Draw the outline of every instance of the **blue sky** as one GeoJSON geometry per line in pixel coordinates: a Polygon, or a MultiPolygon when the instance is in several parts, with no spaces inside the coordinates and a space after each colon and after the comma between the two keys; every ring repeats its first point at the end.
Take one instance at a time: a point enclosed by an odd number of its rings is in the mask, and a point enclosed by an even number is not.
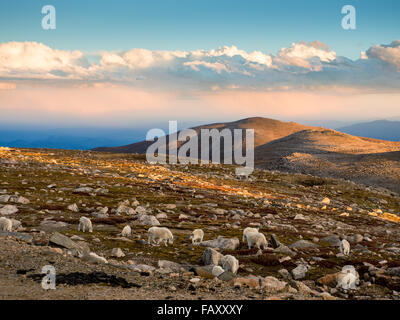
{"type": "Polygon", "coordinates": [[[293,42],[319,40],[334,48],[338,55],[355,59],[359,57],[360,52],[376,44],[389,43],[395,39],[400,39],[400,0],[348,0],[344,1],[328,0],[282,0],[278,1],[258,0],[245,1],[231,0],[204,0],[200,1],[174,0],[145,1],[125,0],[102,1],[52,0],[45,1],[29,0],[1,0],[0,5],[0,42],[17,41],[34,41],[41,42],[53,48],[68,50],[76,49],[85,52],[95,52],[101,50],[128,50],[132,48],[143,48],[151,50],[188,50],[217,48],[223,45],[234,45],[241,49],[249,51],[259,50],[274,54],[281,48],[289,45],[293,42]],[[357,10],[357,31],[346,31],[341,28],[341,7],[346,4],[353,4],[357,10]],[[47,4],[53,4],[57,11],[57,30],[45,31],[41,28],[41,7],[47,4]]]}

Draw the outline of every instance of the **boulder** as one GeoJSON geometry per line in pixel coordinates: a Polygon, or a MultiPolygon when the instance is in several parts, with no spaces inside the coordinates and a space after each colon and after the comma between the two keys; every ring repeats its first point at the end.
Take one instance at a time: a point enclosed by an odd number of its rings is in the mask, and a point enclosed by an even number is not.
{"type": "Polygon", "coordinates": [[[135,212],[139,214],[144,214],[148,211],[144,208],[145,207],[140,206],[136,207],[135,212]]]}
{"type": "Polygon", "coordinates": [[[210,266],[205,266],[201,267],[197,266],[193,268],[195,275],[203,277],[203,278],[214,279],[215,276],[212,273],[212,271],[213,265],[208,265],[210,266]]]}
{"type": "Polygon", "coordinates": [[[291,250],[286,246],[281,244],[280,246],[274,249],[274,252],[277,253],[281,253],[289,256],[293,256],[297,254],[291,250]]]}
{"type": "Polygon", "coordinates": [[[205,265],[219,265],[221,258],[222,260],[223,255],[219,252],[211,248],[206,248],[202,256],[202,261],[204,264],[205,265]]]}
{"type": "Polygon", "coordinates": [[[9,215],[14,214],[18,212],[18,208],[16,206],[12,205],[6,205],[0,209],[0,215],[9,215]]]}
{"type": "Polygon", "coordinates": [[[111,252],[111,256],[113,257],[120,258],[125,256],[125,255],[121,249],[119,248],[113,248],[111,252]]]}
{"type": "Polygon", "coordinates": [[[28,204],[30,203],[29,199],[28,199],[24,197],[21,196],[17,198],[16,202],[22,204],[28,204]]]}
{"type": "Polygon", "coordinates": [[[79,212],[79,209],[76,203],[70,205],[66,208],[70,211],[75,212],[79,212]]]}
{"type": "Polygon", "coordinates": [[[225,238],[220,236],[216,239],[212,240],[204,241],[199,244],[206,247],[217,248],[218,248],[222,250],[236,250],[238,247],[240,243],[238,238],[225,238]]]}
{"type": "MultiPolygon", "coordinates": [[[[79,253],[83,253],[86,251],[81,246],[72,240],[68,237],[59,233],[60,232],[55,232],[50,238],[49,242],[57,245],[71,250],[75,250],[79,253]]],[[[87,254],[89,253],[87,252],[86,252],[87,254]]]]}
{"type": "Polygon", "coordinates": [[[319,240],[322,242],[325,242],[329,244],[331,246],[339,246],[340,244],[340,237],[337,235],[332,235],[325,237],[319,240]]]}
{"type": "Polygon", "coordinates": [[[270,237],[270,241],[272,245],[273,248],[278,248],[281,244],[278,239],[276,235],[274,234],[273,233],[270,237]]]}
{"type": "Polygon", "coordinates": [[[278,280],[277,278],[270,276],[268,276],[263,279],[261,279],[261,289],[262,289],[268,293],[275,293],[284,291],[286,287],[286,282],[278,280]]]}
{"type": "Polygon", "coordinates": [[[158,263],[159,268],[165,269],[169,269],[173,272],[178,272],[182,271],[182,266],[178,263],[166,260],[159,260],[158,263]]]}
{"type": "Polygon", "coordinates": [[[239,287],[246,286],[250,288],[259,288],[260,286],[260,278],[252,276],[248,276],[250,277],[242,278],[244,277],[239,277],[235,278],[233,284],[235,287],[239,287]]]}
{"type": "Polygon", "coordinates": [[[134,209],[123,204],[121,204],[121,206],[120,204],[116,210],[116,214],[123,214],[132,215],[136,214],[136,211],[134,209]]]}
{"type": "Polygon", "coordinates": [[[11,196],[9,195],[4,195],[0,196],[0,202],[4,202],[2,203],[8,202],[11,196]]]}
{"type": "Polygon", "coordinates": [[[301,264],[291,271],[291,272],[293,279],[296,280],[305,278],[306,274],[308,270],[307,266],[301,264]]]}
{"type": "Polygon", "coordinates": [[[141,214],[138,219],[141,224],[144,225],[156,226],[160,225],[160,223],[157,219],[156,217],[149,215],[141,214]]]}
{"type": "Polygon", "coordinates": [[[218,276],[218,279],[224,281],[229,282],[227,281],[231,281],[236,278],[236,275],[229,271],[226,271],[224,272],[218,276]]]}
{"type": "Polygon", "coordinates": [[[300,240],[298,241],[297,241],[288,246],[290,248],[302,249],[311,248],[317,248],[318,246],[318,245],[309,241],[305,240],[300,240]]]}

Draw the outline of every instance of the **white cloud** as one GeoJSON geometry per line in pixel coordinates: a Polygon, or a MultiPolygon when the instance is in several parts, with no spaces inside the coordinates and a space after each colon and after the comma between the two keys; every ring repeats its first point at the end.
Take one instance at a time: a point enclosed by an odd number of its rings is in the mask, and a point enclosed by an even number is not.
{"type": "Polygon", "coordinates": [[[229,72],[229,71],[225,65],[221,63],[218,62],[212,63],[204,61],[195,60],[195,61],[186,62],[182,65],[187,66],[188,66],[197,71],[200,71],[199,65],[204,67],[215,71],[219,74],[223,71],[229,72]]]}
{"type": "Polygon", "coordinates": [[[53,49],[43,44],[34,42],[11,42],[0,44],[0,81],[7,83],[10,79],[15,82],[22,81],[49,80],[61,86],[67,81],[78,81],[80,86],[84,83],[92,83],[122,84],[138,87],[175,89],[212,90],[216,88],[232,90],[233,86],[261,91],[285,88],[295,89],[302,88],[314,88],[320,86],[362,86],[372,88],[400,88],[400,41],[395,41],[388,45],[377,45],[363,52],[359,60],[352,60],[339,56],[325,44],[316,41],[311,43],[299,42],[278,51],[275,55],[257,51],[248,52],[233,46],[224,46],[217,49],[185,51],[154,51],[136,48],[127,51],[115,52],[105,51],[100,53],[99,61],[90,63],[88,57],[80,51],[68,51],[53,49]]]}
{"type": "Polygon", "coordinates": [[[333,51],[329,51],[329,47],[324,44],[320,42],[316,41],[317,42],[305,43],[304,42],[298,43],[292,43],[291,47],[287,48],[282,48],[278,53],[273,62],[279,67],[279,65],[292,66],[315,71],[314,70],[318,71],[322,69],[321,62],[330,62],[336,60],[336,53],[333,51]]]}
{"type": "Polygon", "coordinates": [[[396,40],[398,41],[394,41],[389,45],[377,45],[373,47],[370,48],[366,53],[369,58],[374,58],[388,63],[394,66],[396,66],[398,71],[400,71],[400,40],[396,40]]]}
{"type": "Polygon", "coordinates": [[[34,78],[40,77],[53,78],[57,78],[60,74],[64,77],[72,76],[73,77],[79,77],[85,74],[85,66],[87,62],[81,51],[68,51],[54,50],[44,44],[33,42],[9,42],[0,44],[0,76],[18,77],[30,75],[34,78]]]}

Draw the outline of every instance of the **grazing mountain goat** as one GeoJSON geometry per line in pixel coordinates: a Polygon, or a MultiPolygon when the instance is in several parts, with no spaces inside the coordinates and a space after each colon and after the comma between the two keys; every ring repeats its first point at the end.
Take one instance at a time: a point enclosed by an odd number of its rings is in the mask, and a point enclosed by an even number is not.
{"type": "Polygon", "coordinates": [[[349,255],[350,251],[350,243],[345,239],[343,239],[340,243],[340,252],[345,255],[349,255]]]}
{"type": "Polygon", "coordinates": [[[237,271],[239,267],[239,262],[236,258],[231,255],[225,255],[221,260],[222,266],[225,271],[229,271],[235,274],[236,274],[237,271]]]}
{"type": "Polygon", "coordinates": [[[192,240],[192,244],[198,244],[202,242],[203,241],[204,233],[202,229],[195,229],[190,236],[189,240],[190,239],[192,240]]]}
{"type": "Polygon", "coordinates": [[[121,233],[121,234],[123,237],[127,237],[131,236],[131,231],[132,233],[131,227],[128,225],[124,227],[121,233]]]}
{"type": "Polygon", "coordinates": [[[173,235],[169,229],[165,227],[152,227],[148,229],[148,243],[151,244],[153,243],[160,244],[160,242],[164,242],[165,246],[167,246],[167,243],[172,244],[173,244],[174,239],[173,235]]]}
{"type": "Polygon", "coordinates": [[[3,217],[1,217],[0,220],[0,231],[6,231],[11,232],[12,230],[12,221],[10,219],[3,217]]]}
{"type": "Polygon", "coordinates": [[[357,277],[352,273],[339,273],[338,277],[337,278],[337,283],[338,281],[337,287],[339,287],[345,290],[352,289],[352,290],[356,289],[357,277]]]}
{"type": "Polygon", "coordinates": [[[214,266],[212,270],[212,272],[213,276],[217,277],[224,272],[226,271],[220,266],[214,266]]]}
{"type": "Polygon", "coordinates": [[[246,234],[246,235],[248,246],[249,250],[250,249],[253,247],[255,247],[259,249],[262,247],[262,249],[264,249],[268,247],[268,243],[265,237],[262,233],[256,232],[258,233],[252,232],[250,232],[246,234]]]}
{"type": "Polygon", "coordinates": [[[89,232],[93,232],[92,223],[90,219],[86,217],[81,217],[79,221],[78,230],[79,231],[86,232],[87,229],[89,232]]]}
{"type": "Polygon", "coordinates": [[[359,275],[358,273],[352,265],[345,265],[347,266],[343,266],[342,271],[338,274],[337,279],[337,287],[347,290],[350,289],[354,290],[359,283],[359,275]]]}
{"type": "Polygon", "coordinates": [[[259,231],[258,228],[246,227],[243,231],[242,242],[245,242],[246,240],[246,234],[251,232],[256,233],[260,232],[259,231]]]}

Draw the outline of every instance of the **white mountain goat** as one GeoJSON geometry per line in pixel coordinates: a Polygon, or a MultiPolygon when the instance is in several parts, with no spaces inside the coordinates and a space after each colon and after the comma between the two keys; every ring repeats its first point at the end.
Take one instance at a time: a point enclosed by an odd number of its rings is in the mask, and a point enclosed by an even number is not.
{"type": "Polygon", "coordinates": [[[339,287],[345,290],[351,289],[352,290],[356,289],[356,285],[357,279],[355,275],[351,273],[350,273],[343,274],[345,273],[339,273],[339,274],[337,277],[337,283],[338,281],[337,287],[339,287]]]}
{"type": "Polygon", "coordinates": [[[213,276],[217,277],[224,272],[226,271],[220,266],[214,266],[212,270],[212,272],[213,276]]]}
{"type": "Polygon", "coordinates": [[[124,227],[121,233],[121,234],[123,237],[127,237],[131,236],[132,231],[130,226],[128,225],[124,227]]]}
{"type": "Polygon", "coordinates": [[[350,243],[345,239],[343,239],[340,243],[340,252],[345,255],[349,255],[350,251],[350,243]]]}
{"type": "Polygon", "coordinates": [[[93,232],[93,230],[92,223],[90,219],[86,217],[81,217],[79,221],[78,230],[79,231],[86,232],[87,229],[89,232],[93,232]]]}
{"type": "Polygon", "coordinates": [[[342,271],[338,274],[337,279],[337,287],[347,290],[349,289],[354,290],[359,283],[359,275],[358,273],[352,265],[347,265],[342,268],[342,271]]]}
{"type": "Polygon", "coordinates": [[[246,240],[246,234],[251,232],[253,233],[257,233],[259,232],[258,228],[246,227],[243,231],[242,242],[245,242],[246,240]]]}
{"type": "Polygon", "coordinates": [[[192,244],[198,244],[202,242],[203,241],[204,233],[202,229],[195,229],[190,236],[189,240],[190,239],[192,240],[192,244]]]}
{"type": "Polygon", "coordinates": [[[248,246],[249,250],[250,249],[253,247],[255,247],[259,249],[262,247],[262,249],[264,249],[268,247],[268,243],[265,237],[262,233],[256,232],[258,233],[252,232],[250,232],[246,234],[246,235],[248,246]]]}
{"type": "Polygon", "coordinates": [[[161,243],[163,241],[166,247],[168,244],[173,244],[174,239],[173,235],[169,229],[165,227],[152,227],[148,229],[148,242],[149,244],[156,243],[157,245],[161,243]]]}
{"type": "Polygon", "coordinates": [[[235,274],[239,268],[239,262],[236,258],[231,255],[226,255],[221,259],[221,263],[223,268],[225,271],[229,271],[235,274]]]}
{"type": "Polygon", "coordinates": [[[11,232],[12,230],[12,221],[10,219],[3,217],[1,217],[0,220],[0,231],[6,231],[11,232]]]}
{"type": "Polygon", "coordinates": [[[83,260],[88,261],[93,263],[97,263],[101,264],[101,263],[105,264],[109,263],[108,262],[105,258],[100,256],[93,252],[89,252],[91,253],[84,253],[82,257],[83,260]]]}

